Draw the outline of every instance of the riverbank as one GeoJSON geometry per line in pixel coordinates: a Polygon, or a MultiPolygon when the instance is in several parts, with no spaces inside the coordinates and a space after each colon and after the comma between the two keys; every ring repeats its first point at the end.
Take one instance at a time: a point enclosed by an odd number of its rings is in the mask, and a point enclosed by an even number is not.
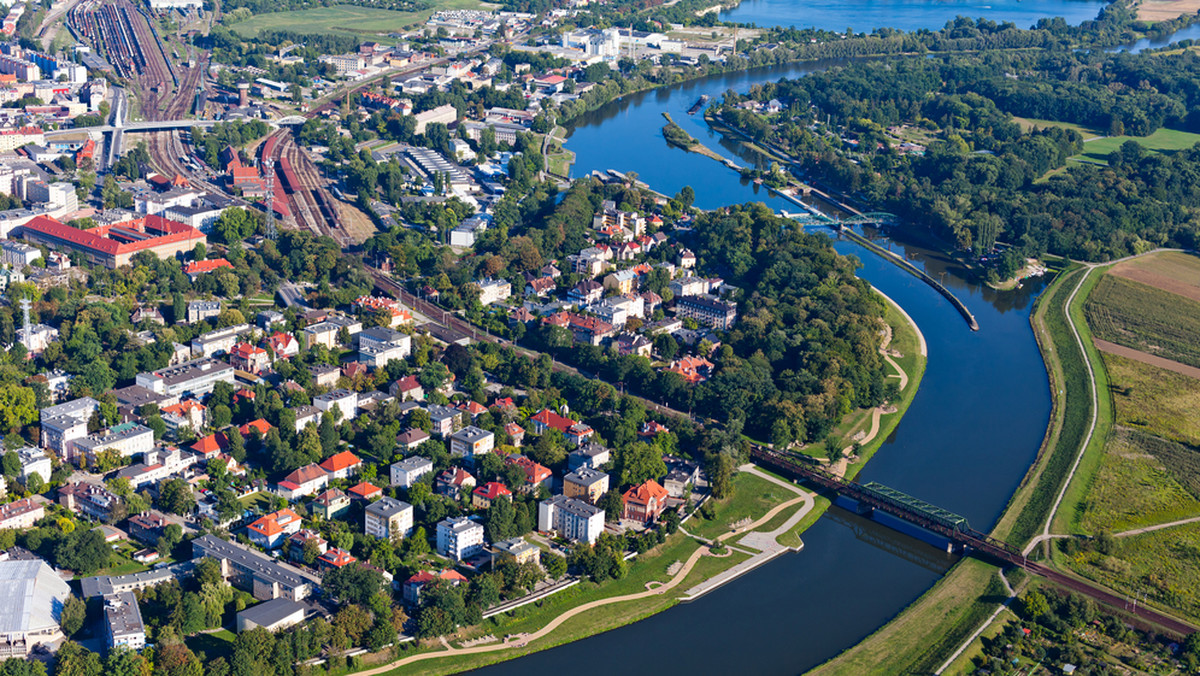
{"type": "Polygon", "coordinates": [[[735,163],[722,157],[697,140],[675,123],[669,112],[664,111],[662,115],[668,123],[663,130],[664,137],[670,143],[684,150],[706,156],[728,166],[735,170],[739,169],[735,163]]]}

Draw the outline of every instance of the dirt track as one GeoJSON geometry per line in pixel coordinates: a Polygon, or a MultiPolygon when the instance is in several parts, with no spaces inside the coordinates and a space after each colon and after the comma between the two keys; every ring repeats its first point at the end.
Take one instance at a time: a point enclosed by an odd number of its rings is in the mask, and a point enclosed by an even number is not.
{"type": "Polygon", "coordinates": [[[1099,350],[1170,371],[1196,379],[1200,379],[1200,369],[1192,366],[1146,353],[1138,350],[1098,339],[1094,339],[1094,343],[1099,350]]]}

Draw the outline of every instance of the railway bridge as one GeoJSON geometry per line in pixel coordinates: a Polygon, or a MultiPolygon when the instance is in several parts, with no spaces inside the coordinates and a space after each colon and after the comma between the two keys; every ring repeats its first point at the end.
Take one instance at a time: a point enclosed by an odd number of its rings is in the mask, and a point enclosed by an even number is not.
{"type": "Polygon", "coordinates": [[[1017,567],[1099,602],[1124,615],[1132,624],[1180,637],[1193,633],[1196,629],[1183,621],[1144,605],[1132,604],[1130,599],[1091,582],[1070,576],[1037,562],[1030,562],[1018,548],[971,528],[966,518],[876,482],[862,484],[844,479],[828,472],[808,460],[756,445],[751,448],[750,456],[755,463],[780,475],[810,484],[824,492],[849,498],[858,502],[860,513],[867,514],[878,511],[942,536],[961,549],[963,554],[987,560],[1002,566],[1017,567]]]}

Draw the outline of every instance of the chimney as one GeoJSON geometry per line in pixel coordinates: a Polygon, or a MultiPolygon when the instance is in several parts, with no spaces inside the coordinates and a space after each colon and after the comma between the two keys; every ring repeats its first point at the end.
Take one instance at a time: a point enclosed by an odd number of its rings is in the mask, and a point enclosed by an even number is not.
{"type": "Polygon", "coordinates": [[[245,82],[242,82],[237,85],[239,96],[239,107],[243,108],[248,107],[249,103],[248,95],[250,84],[245,82]]]}

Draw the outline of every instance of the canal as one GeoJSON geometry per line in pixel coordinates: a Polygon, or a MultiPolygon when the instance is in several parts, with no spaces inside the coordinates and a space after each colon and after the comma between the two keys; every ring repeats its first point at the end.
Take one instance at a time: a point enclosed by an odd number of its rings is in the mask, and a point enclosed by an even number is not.
{"type": "MultiPolygon", "coordinates": [[[[634,665],[637,673],[731,673],[751,669],[757,674],[795,674],[819,665],[872,633],[932,586],[955,560],[930,546],[835,508],[804,534],[805,549],[780,558],[690,604],[680,605],[630,626],[484,669],[491,676],[568,671],[578,675],[605,674],[634,665]]],[[[981,328],[973,333],[951,304],[926,284],[850,241],[837,241],[836,249],[861,259],[859,274],[904,307],[922,329],[929,347],[928,366],[918,394],[903,419],[859,477],[861,481],[878,481],[968,517],[973,528],[989,531],[1036,456],[1052,409],[1047,377],[1029,322],[1031,309],[1046,280],[1033,280],[1016,291],[998,292],[967,280],[953,262],[936,252],[896,239],[883,241],[940,280],[967,304],[981,328]]],[[[700,116],[686,113],[703,93],[715,98],[729,90],[744,91],[754,84],[816,72],[841,62],[828,61],[763,68],[712,77],[626,97],[577,120],[565,145],[577,154],[573,176],[611,169],[634,173],[656,190],[671,195],[690,184],[702,209],[760,200],[776,210],[797,208],[712,160],[668,145],[661,135],[663,111],[704,144],[745,166],[757,160],[709,129],[700,116]]],[[[888,17],[888,3],[853,2],[850,6],[873,5],[878,17],[888,17]]],[[[958,3],[921,3],[943,14],[958,3]]]]}

